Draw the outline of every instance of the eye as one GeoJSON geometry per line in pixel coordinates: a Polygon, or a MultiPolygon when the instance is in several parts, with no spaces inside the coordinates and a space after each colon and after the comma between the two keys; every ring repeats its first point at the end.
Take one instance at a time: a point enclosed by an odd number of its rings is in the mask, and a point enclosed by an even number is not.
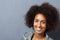
{"type": "Polygon", "coordinates": [[[34,20],[34,22],[38,22],[38,20],[34,20]]]}
{"type": "Polygon", "coordinates": [[[46,21],[42,21],[42,24],[46,24],[46,21]]]}

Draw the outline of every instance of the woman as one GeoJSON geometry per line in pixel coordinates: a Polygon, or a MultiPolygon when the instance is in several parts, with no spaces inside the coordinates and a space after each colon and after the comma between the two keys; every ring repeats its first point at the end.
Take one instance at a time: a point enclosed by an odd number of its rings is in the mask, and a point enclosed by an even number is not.
{"type": "Polygon", "coordinates": [[[26,24],[30,29],[32,27],[34,31],[35,32],[26,33],[24,34],[23,39],[24,40],[54,40],[46,34],[48,33],[46,32],[49,32],[53,30],[55,30],[56,27],[58,23],[58,13],[57,9],[48,3],[44,3],[40,6],[38,6],[36,5],[32,6],[28,12],[27,13],[25,17],[26,24]]]}

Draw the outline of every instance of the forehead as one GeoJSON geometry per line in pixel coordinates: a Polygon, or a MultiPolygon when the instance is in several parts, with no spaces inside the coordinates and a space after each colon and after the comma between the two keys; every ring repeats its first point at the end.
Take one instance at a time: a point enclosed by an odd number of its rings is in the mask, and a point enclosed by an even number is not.
{"type": "Polygon", "coordinates": [[[35,19],[42,20],[46,20],[45,16],[41,13],[39,13],[35,15],[35,19]]]}

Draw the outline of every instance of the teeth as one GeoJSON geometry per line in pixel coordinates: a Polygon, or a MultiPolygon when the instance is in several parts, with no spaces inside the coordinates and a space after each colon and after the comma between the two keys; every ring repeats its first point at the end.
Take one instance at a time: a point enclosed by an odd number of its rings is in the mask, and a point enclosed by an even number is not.
{"type": "Polygon", "coordinates": [[[37,30],[41,30],[41,28],[37,28],[37,30]]]}

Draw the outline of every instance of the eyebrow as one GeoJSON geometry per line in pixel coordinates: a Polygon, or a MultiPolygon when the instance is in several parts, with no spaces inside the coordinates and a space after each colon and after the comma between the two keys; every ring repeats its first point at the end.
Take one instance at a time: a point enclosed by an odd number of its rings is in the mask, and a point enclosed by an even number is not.
{"type": "MultiPolygon", "coordinates": [[[[39,19],[35,19],[33,20],[37,20],[39,19]]],[[[47,20],[43,20],[41,21],[45,21],[47,20]]]]}

